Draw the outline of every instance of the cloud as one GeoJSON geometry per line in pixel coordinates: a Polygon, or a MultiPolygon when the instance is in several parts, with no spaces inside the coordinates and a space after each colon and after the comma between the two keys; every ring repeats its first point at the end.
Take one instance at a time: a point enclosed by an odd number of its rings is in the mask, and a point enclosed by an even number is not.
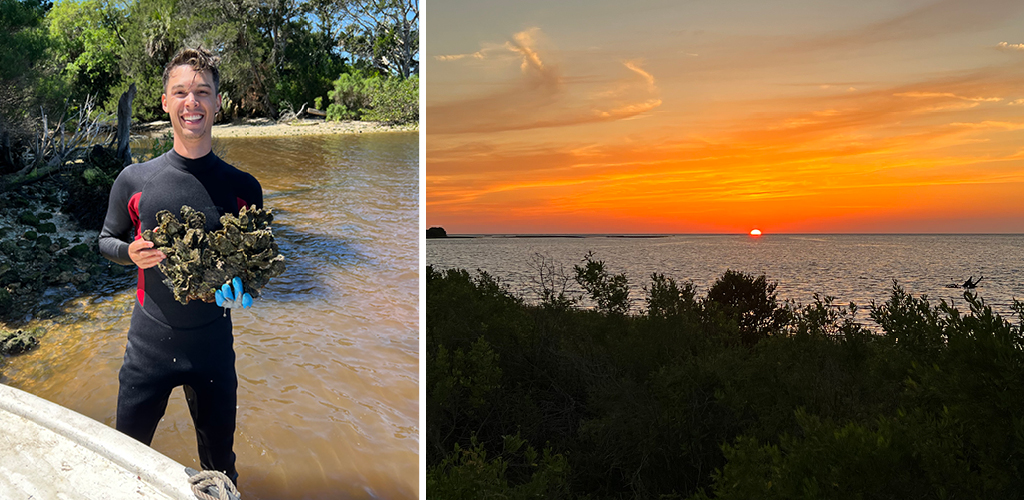
{"type": "Polygon", "coordinates": [[[466,54],[444,55],[435,56],[435,59],[441,61],[452,61],[467,58],[484,59],[485,55],[484,51],[478,51],[471,54],[466,54]]]}
{"type": "Polygon", "coordinates": [[[544,65],[536,51],[533,47],[536,43],[535,39],[535,35],[539,32],[539,28],[533,28],[513,35],[515,42],[506,42],[505,46],[511,51],[522,55],[522,59],[521,69],[525,72],[531,69],[538,71],[543,71],[544,65]]]}
{"type": "Polygon", "coordinates": [[[996,97],[966,97],[947,92],[928,92],[912,91],[910,92],[903,92],[894,94],[895,96],[906,97],[924,98],[945,97],[975,102],[998,102],[1002,100],[1002,98],[996,97]]]}
{"type": "Polygon", "coordinates": [[[975,123],[956,122],[951,124],[951,126],[973,129],[992,129],[1013,131],[1014,130],[1024,130],[1024,123],[1019,123],[1011,122],[986,120],[981,122],[975,123]]]}
{"type": "Polygon", "coordinates": [[[1020,51],[1024,51],[1024,43],[1014,44],[1010,44],[1004,41],[999,43],[996,47],[999,49],[1004,50],[1020,51]]]}
{"type": "Polygon", "coordinates": [[[597,115],[604,119],[626,118],[634,116],[656,108],[662,104],[661,99],[652,99],[641,103],[628,105],[613,109],[609,111],[596,111],[597,115]]]}
{"type": "Polygon", "coordinates": [[[655,80],[653,76],[638,66],[638,64],[632,61],[627,61],[622,63],[629,69],[635,72],[645,79],[650,86],[653,87],[655,86],[655,80]]]}
{"type": "Polygon", "coordinates": [[[562,127],[627,119],[646,113],[662,104],[653,75],[641,67],[641,62],[630,60],[618,63],[600,53],[589,53],[586,58],[575,58],[570,62],[571,75],[559,61],[561,52],[552,46],[538,27],[512,34],[511,39],[499,44],[487,44],[477,53],[438,56],[438,60],[456,63],[461,60],[494,60],[486,65],[464,65],[461,69],[459,83],[479,89],[490,89],[482,95],[469,96],[452,92],[447,99],[428,99],[428,133],[454,134],[483,133],[562,127]],[[514,60],[518,71],[511,69],[514,60]]]}

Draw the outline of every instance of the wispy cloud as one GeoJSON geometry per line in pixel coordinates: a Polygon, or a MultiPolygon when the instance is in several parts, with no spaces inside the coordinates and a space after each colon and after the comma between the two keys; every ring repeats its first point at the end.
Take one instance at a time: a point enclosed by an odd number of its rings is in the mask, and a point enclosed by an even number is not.
{"type": "Polygon", "coordinates": [[[641,67],[641,62],[632,60],[622,62],[620,67],[600,54],[589,54],[587,60],[573,63],[574,74],[567,76],[563,65],[550,63],[549,59],[558,59],[558,49],[552,47],[538,27],[512,34],[511,39],[499,44],[487,44],[476,53],[436,56],[438,61],[455,64],[462,60],[496,60],[495,64],[485,68],[462,68],[465,80],[491,78],[493,91],[479,96],[457,96],[444,102],[428,103],[428,134],[492,133],[496,132],[559,127],[628,119],[650,111],[662,104],[653,75],[641,67]],[[504,70],[510,61],[508,56],[513,56],[519,67],[518,76],[504,70]],[[630,77],[615,67],[628,69],[630,77]],[[500,55],[505,55],[503,64],[500,55]]]}
{"type": "Polygon", "coordinates": [[[453,61],[467,58],[480,59],[485,59],[485,52],[481,50],[470,54],[439,55],[434,58],[440,61],[453,61]]]}
{"type": "Polygon", "coordinates": [[[1012,44],[1004,41],[997,44],[997,48],[1004,50],[1019,51],[1024,51],[1024,43],[1012,44]]]}
{"type": "Polygon", "coordinates": [[[960,127],[979,130],[984,129],[1009,130],[1007,131],[1020,130],[1024,130],[1024,123],[1016,122],[994,121],[987,120],[976,123],[966,123],[960,122],[952,123],[951,126],[960,127]]]}
{"type": "Polygon", "coordinates": [[[521,69],[525,72],[531,69],[538,71],[543,71],[544,65],[537,52],[533,47],[535,44],[535,35],[539,32],[539,28],[532,29],[514,34],[514,42],[510,41],[504,45],[511,51],[520,54],[522,57],[521,69]]]}
{"type": "Polygon", "coordinates": [[[651,74],[639,67],[638,63],[633,61],[627,61],[622,63],[629,69],[635,72],[645,79],[650,87],[654,88],[655,84],[655,79],[651,74]]]}
{"type": "Polygon", "coordinates": [[[896,96],[904,97],[927,98],[945,97],[962,100],[977,102],[998,102],[1003,99],[999,97],[969,97],[957,95],[949,92],[930,92],[913,91],[909,92],[904,92],[893,94],[896,96]]]}

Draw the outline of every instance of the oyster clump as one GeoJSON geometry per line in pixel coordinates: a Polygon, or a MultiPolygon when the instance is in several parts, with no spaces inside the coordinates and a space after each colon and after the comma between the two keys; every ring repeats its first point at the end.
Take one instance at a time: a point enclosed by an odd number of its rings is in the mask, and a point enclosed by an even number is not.
{"type": "Polygon", "coordinates": [[[220,218],[222,229],[207,233],[204,229],[206,218],[204,213],[183,205],[180,222],[171,212],[164,210],[155,214],[159,229],[143,231],[142,238],[152,243],[168,257],[157,265],[167,278],[164,282],[173,292],[175,299],[185,305],[191,300],[214,302],[215,291],[236,276],[241,278],[246,292],[255,298],[272,277],[282,274],[285,268],[284,257],[279,253],[270,225],[274,217],[270,209],[243,207],[237,217],[229,213],[220,218]]]}

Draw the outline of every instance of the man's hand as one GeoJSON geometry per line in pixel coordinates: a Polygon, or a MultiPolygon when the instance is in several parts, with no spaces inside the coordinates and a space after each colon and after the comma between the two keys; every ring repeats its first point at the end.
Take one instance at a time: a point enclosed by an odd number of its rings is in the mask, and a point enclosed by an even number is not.
{"type": "Polygon", "coordinates": [[[159,250],[154,248],[155,243],[139,238],[130,243],[128,247],[130,259],[141,269],[147,269],[153,267],[166,258],[165,254],[159,250]]]}
{"type": "Polygon", "coordinates": [[[220,289],[215,291],[215,299],[218,306],[229,308],[247,308],[252,305],[253,299],[249,293],[244,293],[242,281],[239,277],[235,277],[230,284],[226,282],[220,289]]]}

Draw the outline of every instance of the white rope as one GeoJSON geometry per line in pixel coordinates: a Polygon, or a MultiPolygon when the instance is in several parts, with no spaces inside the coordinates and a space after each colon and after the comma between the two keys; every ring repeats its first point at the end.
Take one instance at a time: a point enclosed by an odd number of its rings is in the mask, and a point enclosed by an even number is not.
{"type": "Polygon", "coordinates": [[[201,500],[240,500],[240,494],[231,480],[226,475],[219,471],[210,470],[202,471],[186,468],[186,471],[190,474],[189,481],[193,493],[201,500]]]}

